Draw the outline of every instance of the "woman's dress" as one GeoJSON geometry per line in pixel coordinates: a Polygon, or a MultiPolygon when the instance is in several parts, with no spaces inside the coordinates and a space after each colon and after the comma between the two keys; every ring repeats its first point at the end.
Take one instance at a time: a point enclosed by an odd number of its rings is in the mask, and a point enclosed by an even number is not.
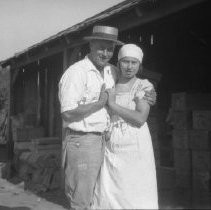
{"type": "MultiPolygon", "coordinates": [[[[92,209],[158,209],[157,183],[156,178],[156,173],[153,149],[150,133],[146,122],[140,128],[126,122],[117,115],[113,115],[111,119],[111,135],[110,140],[106,142],[104,160],[96,185],[93,200],[92,209]]],[[[153,86],[146,80],[137,79],[134,84],[130,92],[119,92],[116,96],[116,103],[124,107],[134,110],[135,106],[134,98],[137,97],[143,98],[144,94],[144,88],[150,89],[153,86]]]]}

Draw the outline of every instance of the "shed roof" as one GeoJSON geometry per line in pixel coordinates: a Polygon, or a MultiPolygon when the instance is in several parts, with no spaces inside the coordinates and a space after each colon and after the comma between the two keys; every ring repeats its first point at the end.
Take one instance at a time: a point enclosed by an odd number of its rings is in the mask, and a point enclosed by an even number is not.
{"type": "Polygon", "coordinates": [[[46,45],[59,39],[63,37],[72,36],[72,39],[74,33],[88,29],[90,26],[97,22],[103,21],[115,16],[123,13],[135,7],[139,4],[141,4],[147,2],[153,2],[151,3],[158,2],[160,6],[163,2],[163,11],[158,12],[154,14],[154,18],[158,17],[160,14],[160,16],[164,16],[177,11],[183,8],[185,8],[200,2],[207,1],[208,3],[208,0],[173,0],[170,2],[167,0],[126,0],[114,6],[109,8],[98,14],[86,19],[85,20],[66,29],[56,34],[51,36],[48,38],[29,47],[24,50],[14,54],[14,56],[2,61],[0,61],[0,65],[5,66],[9,65],[12,60],[18,58],[22,56],[26,55],[32,51],[38,49],[38,48],[46,45]],[[182,5],[178,7],[176,5],[182,5]]]}
{"type": "Polygon", "coordinates": [[[91,25],[96,22],[107,18],[118,13],[120,13],[128,9],[129,8],[133,7],[141,2],[148,1],[156,1],[154,0],[126,0],[114,6],[109,8],[98,14],[86,19],[85,20],[66,29],[56,34],[51,36],[48,38],[29,47],[24,50],[14,54],[14,56],[0,62],[0,66],[1,65],[5,63],[8,63],[11,59],[16,58],[25,53],[42,45],[46,44],[63,36],[65,36],[77,31],[79,31],[91,25]]]}

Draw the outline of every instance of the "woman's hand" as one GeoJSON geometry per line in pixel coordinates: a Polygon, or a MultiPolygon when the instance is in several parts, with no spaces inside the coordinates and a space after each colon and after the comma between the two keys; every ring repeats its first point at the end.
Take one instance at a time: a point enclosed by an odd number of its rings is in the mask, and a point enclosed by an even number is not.
{"type": "Polygon", "coordinates": [[[107,89],[106,91],[108,94],[108,105],[114,104],[116,100],[116,96],[115,89],[113,88],[111,89],[107,89]]]}

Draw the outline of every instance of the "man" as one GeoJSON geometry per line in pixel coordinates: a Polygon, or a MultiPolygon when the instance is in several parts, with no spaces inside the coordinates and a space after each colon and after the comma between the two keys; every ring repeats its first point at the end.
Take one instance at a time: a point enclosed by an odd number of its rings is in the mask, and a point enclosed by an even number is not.
{"type": "Polygon", "coordinates": [[[91,36],[85,38],[90,43],[90,53],[83,59],[70,66],[65,72],[62,77],[59,84],[59,97],[63,122],[63,126],[65,130],[63,142],[63,162],[65,181],[65,192],[70,204],[71,208],[76,209],[89,209],[92,199],[94,188],[103,158],[103,151],[104,135],[109,123],[109,116],[105,107],[104,107],[107,101],[107,95],[104,89],[114,87],[116,78],[116,67],[108,63],[112,57],[116,45],[122,45],[123,43],[118,40],[118,32],[117,28],[105,26],[95,26],[91,36]]]}

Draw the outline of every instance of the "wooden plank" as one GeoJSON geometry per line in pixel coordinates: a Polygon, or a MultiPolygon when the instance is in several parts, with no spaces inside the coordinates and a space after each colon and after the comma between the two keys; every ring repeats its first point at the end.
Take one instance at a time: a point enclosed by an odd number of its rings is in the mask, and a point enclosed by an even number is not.
{"type": "Polygon", "coordinates": [[[147,123],[151,133],[158,132],[159,130],[159,123],[156,115],[154,116],[149,116],[147,120],[147,123]]]}
{"type": "Polygon", "coordinates": [[[177,173],[183,173],[181,172],[189,173],[191,170],[191,151],[189,150],[175,149],[174,152],[174,166],[176,170],[177,173]]]}
{"type": "Polygon", "coordinates": [[[189,172],[183,172],[179,171],[179,173],[177,170],[176,175],[176,182],[175,186],[178,188],[179,188],[191,189],[192,187],[192,182],[191,178],[192,180],[191,173],[189,172]]]}
{"type": "Polygon", "coordinates": [[[175,187],[175,177],[176,179],[175,169],[171,167],[164,167],[160,166],[156,168],[157,174],[158,190],[165,189],[171,189],[175,187]]]}
{"type": "Polygon", "coordinates": [[[209,151],[200,150],[196,151],[198,150],[193,150],[192,153],[192,166],[194,171],[203,171],[207,172],[207,171],[211,170],[211,152],[209,151]]]}
{"type": "Polygon", "coordinates": [[[173,147],[176,149],[188,149],[189,147],[189,130],[175,129],[174,129],[172,133],[173,141],[173,147]]]}
{"type": "Polygon", "coordinates": [[[207,110],[205,111],[193,111],[193,128],[195,129],[210,130],[211,130],[211,110],[207,110]]]}
{"type": "Polygon", "coordinates": [[[67,48],[73,48],[77,47],[86,43],[80,36],[77,40],[71,40],[71,43],[67,45],[68,44],[60,44],[52,48],[48,49],[48,51],[44,50],[45,49],[44,45],[42,52],[37,53],[37,55],[34,55],[27,58],[27,57],[22,61],[17,61],[13,62],[11,67],[14,68],[19,68],[24,66],[28,64],[44,58],[52,56],[56,54],[61,53],[67,48]]]}
{"type": "Polygon", "coordinates": [[[49,117],[48,122],[48,133],[49,131],[48,135],[50,136],[53,136],[54,128],[53,130],[54,124],[54,95],[53,90],[54,92],[54,87],[52,79],[52,76],[51,79],[49,79],[50,86],[49,91],[50,91],[49,94],[49,102],[48,117],[49,117]]]}
{"type": "Polygon", "coordinates": [[[172,94],[172,100],[171,98],[172,106],[173,110],[178,111],[197,110],[202,110],[211,109],[211,94],[197,93],[193,93],[179,92],[181,93],[176,93],[172,94]]]}
{"type": "Polygon", "coordinates": [[[173,148],[169,148],[159,147],[159,154],[160,166],[173,167],[174,165],[174,153],[173,148]]]}
{"type": "Polygon", "coordinates": [[[70,48],[66,48],[65,50],[64,48],[63,55],[63,72],[69,67],[70,63],[71,53],[71,49],[70,48]]]}
{"type": "Polygon", "coordinates": [[[31,139],[31,142],[34,144],[38,145],[42,145],[57,144],[61,144],[62,142],[60,138],[58,137],[45,137],[41,138],[35,138],[31,139]]]}
{"type": "Polygon", "coordinates": [[[193,174],[193,189],[196,193],[196,191],[205,192],[211,192],[211,187],[210,183],[211,179],[211,172],[209,171],[194,171],[193,174]]]}
{"type": "Polygon", "coordinates": [[[195,209],[210,209],[211,205],[211,192],[202,192],[198,190],[197,190],[193,192],[192,199],[192,207],[193,205],[195,209]]]}
{"type": "Polygon", "coordinates": [[[42,137],[44,136],[44,128],[42,127],[34,127],[30,128],[17,128],[16,131],[16,135],[17,135],[15,139],[13,140],[19,142],[26,141],[30,141],[30,139],[32,139],[42,137]]]}
{"type": "Polygon", "coordinates": [[[191,129],[192,127],[192,112],[184,112],[176,111],[172,113],[171,123],[175,129],[191,129]]]}
{"type": "Polygon", "coordinates": [[[159,147],[158,136],[158,132],[150,132],[153,146],[154,149],[158,149],[159,147]]]}
{"type": "Polygon", "coordinates": [[[8,159],[12,160],[13,156],[13,145],[11,129],[11,123],[12,107],[13,98],[12,91],[12,79],[11,70],[11,66],[8,66],[7,69],[8,69],[10,73],[8,74],[10,75],[9,78],[9,92],[8,99],[9,97],[8,104],[8,112],[7,129],[6,133],[7,143],[8,141],[7,145],[7,149],[8,159]]]}
{"type": "Polygon", "coordinates": [[[211,131],[205,130],[191,130],[189,133],[190,138],[189,141],[190,148],[193,150],[211,150],[211,131]]]}
{"type": "Polygon", "coordinates": [[[8,161],[8,157],[9,153],[8,155],[8,149],[6,144],[0,144],[0,162],[7,162],[8,161]]]}
{"type": "Polygon", "coordinates": [[[61,145],[59,144],[51,144],[47,145],[38,145],[34,146],[34,150],[32,151],[36,151],[34,152],[41,150],[46,150],[46,152],[48,152],[56,150],[60,151],[61,149],[61,145]]]}
{"type": "Polygon", "coordinates": [[[5,171],[6,173],[7,163],[5,162],[0,162],[0,178],[6,178],[6,174],[5,171]]]}
{"type": "Polygon", "coordinates": [[[14,142],[14,151],[21,150],[28,150],[29,151],[33,149],[33,146],[31,142],[14,142]]]}

